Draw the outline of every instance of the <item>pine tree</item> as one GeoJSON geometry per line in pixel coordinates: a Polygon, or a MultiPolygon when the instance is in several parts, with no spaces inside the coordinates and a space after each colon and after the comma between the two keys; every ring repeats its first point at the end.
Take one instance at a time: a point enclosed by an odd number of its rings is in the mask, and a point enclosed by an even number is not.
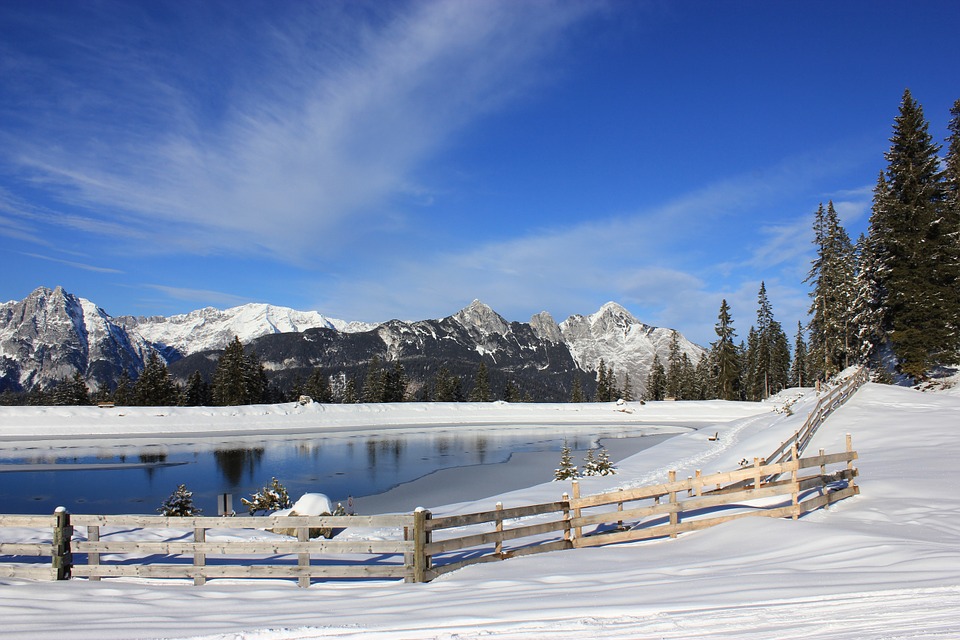
{"type": "Polygon", "coordinates": [[[610,475],[614,475],[616,472],[616,468],[610,459],[608,451],[604,448],[601,448],[598,453],[595,465],[595,475],[605,476],[610,475]]]}
{"type": "Polygon", "coordinates": [[[202,514],[202,510],[194,506],[193,498],[193,494],[184,484],[180,484],[177,488],[161,505],[157,510],[162,516],[171,517],[187,517],[198,516],[202,514]]]}
{"type": "Polygon", "coordinates": [[[812,363],[821,362],[812,372],[820,378],[830,377],[857,359],[857,331],[853,320],[856,291],[855,273],[856,267],[855,251],[846,232],[840,224],[837,213],[831,200],[825,212],[821,203],[816,214],[814,226],[817,255],[806,280],[814,285],[811,294],[810,350],[812,363]]]}
{"type": "Polygon", "coordinates": [[[715,331],[719,339],[711,345],[711,357],[715,370],[715,381],[716,397],[723,400],[736,400],[740,399],[741,376],[740,372],[741,366],[734,340],[736,336],[729,307],[726,300],[722,300],[715,331]]]}
{"type": "Polygon", "coordinates": [[[406,400],[408,383],[408,379],[403,366],[399,360],[394,360],[393,364],[389,370],[384,372],[383,383],[383,402],[402,402],[406,400]]]}
{"type": "Polygon", "coordinates": [[[504,386],[502,397],[505,402],[512,403],[520,402],[522,398],[520,391],[512,380],[507,380],[504,386]]]}
{"type": "Polygon", "coordinates": [[[595,459],[593,450],[591,447],[586,454],[582,466],[582,476],[590,476],[597,475],[596,470],[596,459],[595,459]]]}
{"type": "Polygon", "coordinates": [[[187,406],[206,406],[210,404],[212,400],[210,386],[203,378],[200,372],[197,369],[189,378],[184,394],[184,404],[187,406]]]}
{"type": "Polygon", "coordinates": [[[156,352],[151,352],[144,369],[134,384],[132,389],[133,403],[140,406],[175,406],[179,404],[180,396],[179,391],[170,377],[166,366],[156,352]]]}
{"type": "Polygon", "coordinates": [[[579,377],[575,377],[574,380],[570,398],[570,403],[581,403],[585,402],[585,398],[582,387],[579,377]]]}
{"type": "Polygon", "coordinates": [[[52,394],[53,404],[61,406],[85,406],[91,404],[89,390],[82,374],[78,370],[71,379],[64,379],[59,382],[54,389],[52,394]]]}
{"type": "Polygon", "coordinates": [[[574,479],[578,477],[578,471],[577,466],[573,464],[572,453],[570,447],[565,439],[561,451],[561,457],[559,469],[555,469],[554,480],[561,480],[574,479]]]}
{"type": "Polygon", "coordinates": [[[810,386],[809,376],[807,372],[807,361],[808,359],[807,346],[804,340],[804,333],[802,323],[798,321],[794,347],[793,363],[790,374],[790,386],[797,387],[810,386]]]}
{"type": "Polygon", "coordinates": [[[351,377],[346,383],[344,388],[343,403],[346,404],[353,404],[358,402],[358,397],[356,389],[356,383],[351,377]]]}
{"type": "Polygon", "coordinates": [[[629,372],[625,372],[624,376],[624,380],[623,387],[621,391],[620,396],[625,402],[632,402],[635,398],[630,378],[629,372]]]}
{"type": "Polygon", "coordinates": [[[666,396],[667,380],[666,372],[659,358],[659,354],[655,354],[651,366],[650,371],[648,375],[645,392],[645,399],[653,401],[663,400],[666,396]]]}
{"type": "Polygon", "coordinates": [[[461,400],[460,385],[460,380],[451,374],[445,365],[442,365],[435,376],[433,386],[433,400],[437,402],[456,402],[461,400]]]}
{"type": "Polygon", "coordinates": [[[323,403],[329,403],[333,401],[333,394],[329,379],[319,367],[315,367],[312,371],[303,388],[303,392],[316,402],[323,403]]]}
{"type": "Polygon", "coordinates": [[[865,363],[871,360],[882,341],[883,333],[881,322],[883,317],[881,286],[879,280],[879,267],[873,243],[861,233],[857,246],[857,270],[855,282],[855,294],[853,304],[852,322],[856,330],[856,340],[855,353],[857,362],[865,363]]]}
{"type": "Polygon", "coordinates": [[[244,354],[244,368],[245,398],[243,404],[251,404],[266,403],[270,402],[271,396],[265,370],[255,350],[244,354]]]}
{"type": "Polygon", "coordinates": [[[487,368],[484,361],[481,360],[475,376],[474,385],[469,397],[470,402],[490,402],[492,399],[487,368]]]}
{"type": "Polygon", "coordinates": [[[951,303],[957,293],[949,287],[951,278],[938,269],[941,262],[949,263],[949,256],[955,254],[955,244],[951,247],[949,230],[941,222],[944,189],[938,154],[940,147],[933,142],[922,108],[906,90],[895,123],[889,151],[884,154],[887,164],[883,181],[878,184],[870,224],[870,234],[879,264],[878,276],[883,304],[882,326],[892,346],[902,372],[917,379],[924,378],[927,371],[951,350],[955,345],[954,312],[951,303]]]}
{"type": "Polygon", "coordinates": [[[604,359],[600,359],[597,369],[597,382],[595,398],[595,402],[606,402],[610,401],[610,382],[606,366],[604,359]]]}
{"type": "Polygon", "coordinates": [[[758,304],[757,329],[752,328],[748,341],[747,358],[748,362],[747,399],[759,401],[787,386],[790,367],[789,342],[779,323],[774,320],[772,308],[766,294],[765,283],[761,282],[761,286],[758,295],[758,304]]]}
{"type": "Polygon", "coordinates": [[[379,356],[373,355],[368,364],[367,373],[364,382],[362,394],[362,401],[366,403],[378,403],[383,401],[385,390],[384,377],[379,356]]]}
{"type": "Polygon", "coordinates": [[[701,357],[695,368],[696,391],[695,400],[705,400],[717,398],[715,377],[713,371],[714,367],[713,362],[713,354],[709,353],[701,357]]]}
{"type": "Polygon", "coordinates": [[[235,406],[248,404],[246,375],[247,363],[244,348],[237,335],[234,340],[229,343],[221,354],[213,377],[212,392],[214,404],[221,406],[235,406]]]}
{"type": "Polygon", "coordinates": [[[678,400],[682,399],[682,361],[678,333],[675,329],[671,335],[671,339],[666,374],[666,397],[671,397],[678,400]]]}
{"type": "Polygon", "coordinates": [[[133,403],[132,383],[126,370],[124,368],[118,377],[116,387],[112,395],[112,400],[116,406],[127,406],[133,403]]]}

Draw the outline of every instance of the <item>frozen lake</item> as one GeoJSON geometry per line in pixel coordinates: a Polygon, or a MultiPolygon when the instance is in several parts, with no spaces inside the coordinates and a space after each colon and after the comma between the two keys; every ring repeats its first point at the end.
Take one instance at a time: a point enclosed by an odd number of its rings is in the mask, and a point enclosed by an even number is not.
{"type": "Polygon", "coordinates": [[[354,432],[310,437],[283,435],[190,438],[186,441],[140,444],[135,440],[109,442],[91,446],[80,441],[67,447],[62,443],[0,450],[0,495],[6,513],[49,514],[59,505],[74,513],[155,513],[158,506],[182,482],[194,492],[195,503],[208,515],[216,515],[218,494],[232,493],[234,510],[245,512],[239,498],[247,497],[276,477],[286,486],[293,500],[305,492],[321,492],[346,505],[351,498],[357,512],[366,514],[401,511],[475,499],[550,481],[565,439],[574,451],[578,464],[586,450],[602,442],[615,462],[662,441],[684,429],[609,425],[564,425],[547,428],[484,428],[455,426],[425,430],[413,427],[381,433],[354,432]]]}

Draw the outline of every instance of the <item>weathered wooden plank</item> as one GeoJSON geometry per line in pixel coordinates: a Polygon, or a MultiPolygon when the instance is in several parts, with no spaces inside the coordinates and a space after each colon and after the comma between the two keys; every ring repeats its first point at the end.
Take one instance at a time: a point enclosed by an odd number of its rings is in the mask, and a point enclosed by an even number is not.
{"type": "Polygon", "coordinates": [[[563,531],[566,527],[566,522],[562,520],[510,528],[502,531],[495,531],[435,541],[427,545],[425,551],[427,555],[431,555],[499,542],[507,541],[557,531],[563,531]]]}
{"type": "Polygon", "coordinates": [[[800,458],[800,468],[807,468],[816,466],[838,464],[859,459],[856,451],[850,452],[844,452],[833,454],[820,455],[806,458],[800,458]]]}
{"type": "Polygon", "coordinates": [[[138,555],[159,554],[189,555],[195,553],[231,555],[236,554],[280,555],[307,552],[315,554],[387,554],[412,552],[414,542],[394,541],[362,541],[312,540],[308,542],[299,542],[295,540],[261,541],[208,541],[201,543],[185,541],[74,541],[73,548],[76,553],[105,553],[138,555]]]}
{"type": "Polygon", "coordinates": [[[0,563],[0,577],[7,578],[14,578],[36,580],[56,580],[58,571],[49,565],[29,564],[0,563]]]}
{"type": "Polygon", "coordinates": [[[286,565],[215,565],[195,566],[191,564],[178,565],[160,564],[138,565],[101,565],[96,566],[76,565],[72,574],[76,577],[131,577],[154,578],[177,578],[190,579],[198,577],[209,578],[336,578],[405,578],[409,570],[402,565],[318,565],[310,566],[286,565]]]}
{"type": "Polygon", "coordinates": [[[646,507],[631,509],[627,509],[623,511],[610,511],[585,515],[572,519],[572,525],[578,527],[585,527],[590,525],[625,521],[633,521],[657,515],[663,515],[682,510],[684,504],[661,503],[646,507]]]}
{"type": "Polygon", "coordinates": [[[565,506],[565,502],[555,502],[506,508],[501,511],[494,510],[485,512],[436,517],[428,522],[429,530],[434,531],[450,528],[495,522],[499,518],[506,520],[552,513],[562,512],[565,506]]]}
{"type": "Polygon", "coordinates": [[[55,526],[57,521],[55,515],[0,515],[0,527],[44,528],[51,528],[55,526]]]}
{"type": "Polygon", "coordinates": [[[0,543],[0,555],[22,556],[41,557],[45,556],[48,557],[52,555],[53,551],[53,547],[51,543],[0,543]]]}
{"type": "Polygon", "coordinates": [[[215,529],[268,529],[277,527],[346,528],[354,527],[371,528],[393,528],[412,525],[413,520],[411,515],[337,516],[308,516],[206,517],[173,517],[138,515],[99,515],[71,514],[71,521],[74,526],[115,526],[191,530],[196,528],[215,529]]]}

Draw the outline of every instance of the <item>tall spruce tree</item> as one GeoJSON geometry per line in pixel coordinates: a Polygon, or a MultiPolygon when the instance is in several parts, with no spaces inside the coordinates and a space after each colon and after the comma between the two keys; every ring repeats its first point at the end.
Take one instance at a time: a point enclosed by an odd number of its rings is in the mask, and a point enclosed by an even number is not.
{"type": "Polygon", "coordinates": [[[470,402],[489,402],[493,399],[490,388],[489,375],[485,362],[481,360],[476,373],[474,381],[474,385],[471,391],[469,398],[470,402]]]}
{"type": "Polygon", "coordinates": [[[711,358],[715,371],[714,376],[716,397],[723,400],[740,400],[741,372],[741,365],[739,361],[738,351],[734,342],[736,335],[728,303],[724,298],[721,304],[715,329],[718,339],[711,346],[711,358]]]}
{"type": "Polygon", "coordinates": [[[939,216],[943,212],[944,189],[938,154],[940,147],[934,143],[921,107],[906,89],[894,124],[890,148],[885,154],[887,165],[883,180],[878,183],[870,223],[870,234],[879,264],[878,277],[884,303],[882,325],[902,372],[917,379],[923,379],[929,369],[955,348],[955,331],[953,325],[955,291],[949,289],[949,279],[940,270],[940,262],[947,263],[955,248],[950,247],[950,232],[939,216]]]}
{"type": "Polygon", "coordinates": [[[597,381],[595,397],[595,402],[610,402],[611,390],[609,375],[604,359],[601,358],[597,368],[597,381]]]}
{"type": "Polygon", "coordinates": [[[256,353],[247,354],[237,335],[233,341],[226,346],[219,359],[213,377],[211,392],[214,404],[220,406],[234,406],[260,403],[266,400],[268,391],[265,370],[256,353]]]}
{"type": "Polygon", "coordinates": [[[175,406],[179,404],[179,391],[169,375],[166,365],[156,352],[151,352],[144,369],[133,385],[132,394],[133,403],[140,406],[175,406]]]}
{"type": "Polygon", "coordinates": [[[852,322],[856,330],[856,341],[855,352],[857,361],[863,363],[870,362],[875,356],[882,341],[883,333],[881,324],[883,315],[881,289],[879,278],[879,266],[876,256],[876,251],[870,239],[861,234],[856,246],[857,265],[854,292],[852,322]]]}
{"type": "Polygon", "coordinates": [[[804,332],[802,323],[798,321],[797,326],[797,332],[795,338],[793,360],[791,369],[789,382],[790,386],[797,387],[810,386],[810,378],[807,370],[808,358],[808,352],[806,343],[804,339],[804,332]]]}
{"type": "Polygon", "coordinates": [[[666,396],[667,376],[664,367],[659,358],[659,354],[655,354],[651,366],[647,379],[645,390],[645,399],[653,401],[663,400],[666,396]]]}
{"type": "Polygon", "coordinates": [[[774,319],[772,307],[766,293],[765,283],[761,282],[758,299],[757,329],[751,328],[748,344],[747,358],[749,367],[747,385],[747,400],[761,400],[786,387],[788,382],[790,366],[789,342],[779,323],[774,319]]]}
{"type": "Polygon", "coordinates": [[[823,378],[830,377],[856,360],[857,350],[856,326],[853,321],[856,282],[855,277],[856,263],[854,249],[846,232],[840,224],[837,213],[831,200],[826,210],[820,205],[815,215],[814,228],[814,242],[817,247],[817,253],[806,281],[812,284],[810,312],[812,316],[809,327],[810,333],[810,358],[815,376],[823,378]]]}
{"type": "Polygon", "coordinates": [[[683,367],[682,356],[679,344],[679,335],[677,331],[673,330],[671,336],[668,359],[666,370],[666,396],[671,397],[678,400],[683,399],[683,367]]]}
{"type": "Polygon", "coordinates": [[[210,386],[203,378],[198,369],[188,379],[187,386],[184,392],[184,404],[187,406],[204,406],[209,405],[212,400],[210,386]]]}
{"type": "Polygon", "coordinates": [[[384,376],[380,358],[374,354],[369,361],[362,392],[362,401],[365,403],[378,403],[383,401],[385,391],[384,384],[384,376]]]}

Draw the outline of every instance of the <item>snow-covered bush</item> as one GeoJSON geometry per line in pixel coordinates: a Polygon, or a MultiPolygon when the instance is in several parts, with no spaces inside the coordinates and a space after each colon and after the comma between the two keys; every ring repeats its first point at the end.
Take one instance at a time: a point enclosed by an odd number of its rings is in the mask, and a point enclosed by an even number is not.
{"type": "Polygon", "coordinates": [[[187,517],[200,515],[202,510],[194,506],[193,499],[193,493],[186,488],[185,484],[180,484],[177,488],[161,505],[157,510],[161,515],[169,517],[182,516],[187,517]]]}
{"type": "Polygon", "coordinates": [[[247,507],[252,516],[258,511],[271,512],[291,507],[291,502],[286,488],[274,477],[270,485],[262,488],[251,496],[251,499],[241,498],[241,503],[247,507]]]}
{"type": "Polygon", "coordinates": [[[600,448],[596,457],[594,456],[593,449],[588,450],[584,462],[582,476],[601,476],[612,475],[616,473],[616,468],[609,459],[609,454],[605,448],[600,448]]]}
{"type": "Polygon", "coordinates": [[[573,463],[571,450],[565,439],[561,453],[560,467],[555,470],[555,480],[561,480],[574,479],[578,477],[578,468],[573,463]]]}

